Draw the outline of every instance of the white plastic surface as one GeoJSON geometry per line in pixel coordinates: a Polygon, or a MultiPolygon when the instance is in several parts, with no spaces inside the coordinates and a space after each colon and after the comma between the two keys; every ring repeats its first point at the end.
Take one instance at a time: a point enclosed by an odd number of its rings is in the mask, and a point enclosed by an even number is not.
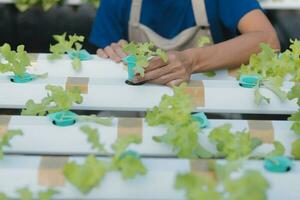
{"type": "MultiPolygon", "coordinates": [[[[181,200],[185,199],[183,191],[174,190],[174,184],[178,173],[190,172],[190,165],[188,160],[170,159],[141,159],[148,170],[147,176],[139,176],[134,179],[126,181],[122,180],[120,174],[116,172],[110,173],[105,177],[100,185],[92,190],[88,195],[84,196],[73,186],[67,183],[63,186],[54,188],[61,192],[54,199],[91,199],[122,200],[126,199],[135,200],[181,200]]],[[[7,156],[0,163],[0,190],[8,195],[12,197],[16,197],[16,189],[27,187],[35,193],[46,188],[38,185],[38,170],[41,157],[7,156]]],[[[268,199],[273,200],[284,200],[282,199],[296,200],[300,199],[299,187],[300,171],[300,163],[296,162],[291,172],[280,174],[267,172],[263,167],[263,161],[247,161],[245,165],[247,169],[259,170],[270,183],[270,188],[268,192],[268,199]]],[[[83,162],[83,158],[71,157],[69,161],[76,160],[74,161],[83,162]]],[[[223,163],[223,161],[218,162],[223,163]]]]}
{"type": "MultiPolygon", "coordinates": [[[[71,61],[66,54],[63,58],[58,60],[52,61],[48,61],[47,56],[50,54],[40,53],[37,58],[37,61],[33,63],[32,72],[35,73],[43,73],[48,72],[49,77],[66,77],[70,76],[77,77],[103,78],[109,79],[112,78],[118,78],[127,79],[127,73],[126,66],[121,63],[116,63],[108,59],[103,59],[93,54],[93,59],[86,61],[82,61],[82,67],[80,71],[75,71],[72,67],[71,61]]],[[[192,75],[192,79],[197,80],[234,80],[236,79],[228,74],[228,70],[216,70],[216,76],[210,77],[205,76],[201,73],[195,74],[192,75]]]]}
{"type": "Polygon", "coordinates": [[[298,0],[261,0],[260,3],[262,7],[262,8],[272,10],[296,10],[300,9],[300,1],[298,0]]]}
{"type": "MultiPolygon", "coordinates": [[[[91,149],[91,145],[87,141],[87,137],[78,129],[83,125],[88,124],[92,127],[98,129],[101,144],[102,142],[110,154],[113,153],[111,146],[116,140],[118,136],[118,120],[116,117],[113,122],[113,126],[109,127],[92,123],[76,123],[75,125],[67,127],[60,127],[53,125],[49,119],[45,117],[31,117],[13,116],[8,125],[8,129],[21,129],[25,136],[18,136],[12,139],[10,148],[5,148],[6,153],[44,155],[85,155],[91,153],[95,153],[95,151],[91,149]]],[[[142,143],[139,145],[131,145],[130,149],[134,150],[145,156],[153,156],[157,157],[164,156],[175,156],[175,153],[170,146],[153,141],[152,137],[164,134],[166,130],[164,126],[154,127],[148,126],[146,121],[144,121],[143,126],[142,143]]],[[[249,130],[248,121],[238,120],[210,120],[210,127],[203,130],[199,135],[199,142],[211,152],[215,152],[216,151],[214,146],[208,139],[209,132],[214,128],[226,124],[232,124],[232,130],[235,131],[249,130]]],[[[286,155],[290,155],[291,149],[291,143],[299,137],[290,130],[292,123],[285,121],[273,121],[274,135],[274,141],[279,141],[286,147],[286,155]]],[[[264,144],[254,151],[255,155],[269,152],[273,150],[273,144],[264,144]]]]}
{"type": "MultiPolygon", "coordinates": [[[[173,93],[172,89],[166,86],[147,84],[140,86],[129,86],[123,82],[127,79],[119,78],[90,78],[88,93],[83,95],[84,99],[83,103],[79,105],[75,105],[72,109],[93,110],[107,110],[130,111],[144,111],[157,105],[160,101],[162,96],[165,94],[171,95],[173,93]]],[[[291,114],[297,110],[296,101],[288,101],[281,102],[280,99],[268,90],[264,89],[261,90],[264,95],[271,98],[271,104],[264,103],[258,106],[254,103],[254,89],[240,87],[237,81],[204,80],[205,94],[205,107],[196,107],[195,111],[211,112],[218,113],[247,113],[270,114],[291,114]]],[[[0,108],[23,108],[26,102],[30,99],[38,102],[47,95],[45,88],[46,84],[65,86],[67,78],[61,77],[49,77],[46,79],[39,79],[29,83],[21,84],[12,83],[5,75],[0,75],[0,108]]],[[[285,82],[282,90],[289,91],[294,83],[285,82]]]]}
{"type": "Polygon", "coordinates": [[[108,79],[113,78],[121,78],[126,80],[127,76],[127,72],[124,65],[120,63],[118,64],[108,59],[102,59],[95,55],[92,55],[94,59],[86,61],[82,61],[82,67],[80,71],[76,71],[72,68],[71,59],[69,59],[67,55],[64,55],[62,59],[60,59],[53,61],[49,61],[46,57],[50,54],[38,54],[37,61],[33,63],[33,66],[31,72],[36,73],[43,73],[47,72],[49,77],[81,77],[100,78],[104,78],[108,79]]]}

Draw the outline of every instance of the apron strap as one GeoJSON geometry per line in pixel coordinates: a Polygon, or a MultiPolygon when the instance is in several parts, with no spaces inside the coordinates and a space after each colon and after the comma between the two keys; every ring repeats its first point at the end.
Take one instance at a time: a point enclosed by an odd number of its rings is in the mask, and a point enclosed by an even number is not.
{"type": "Polygon", "coordinates": [[[195,18],[196,24],[201,27],[209,27],[209,24],[206,9],[205,0],[192,0],[194,16],[195,18]]]}
{"type": "Polygon", "coordinates": [[[134,26],[138,26],[140,22],[141,11],[142,5],[142,0],[132,0],[130,15],[130,24],[134,26]]]}

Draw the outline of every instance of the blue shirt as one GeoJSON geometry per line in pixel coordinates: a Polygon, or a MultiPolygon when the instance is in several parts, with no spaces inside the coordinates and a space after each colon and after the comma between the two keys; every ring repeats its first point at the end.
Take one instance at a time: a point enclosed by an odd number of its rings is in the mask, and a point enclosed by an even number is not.
{"type": "MultiPolygon", "coordinates": [[[[191,0],[143,0],[141,17],[140,22],[150,28],[163,37],[170,39],[174,37],[184,30],[196,25],[191,0]]],[[[101,5],[97,13],[96,17],[90,37],[90,42],[100,48],[103,48],[112,43],[123,39],[128,40],[128,25],[131,7],[131,0],[102,0],[101,5]]],[[[221,42],[234,37],[239,34],[237,27],[240,20],[247,13],[255,9],[261,9],[259,3],[255,0],[205,0],[208,19],[210,25],[213,38],[215,43],[221,42]]]]}

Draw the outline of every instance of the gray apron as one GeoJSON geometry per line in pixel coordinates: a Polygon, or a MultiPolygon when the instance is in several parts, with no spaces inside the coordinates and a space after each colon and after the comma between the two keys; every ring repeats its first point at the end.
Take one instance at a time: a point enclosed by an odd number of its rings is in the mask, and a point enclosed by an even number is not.
{"type": "Polygon", "coordinates": [[[169,39],[162,37],[146,26],[140,23],[141,10],[142,6],[142,0],[132,0],[130,18],[128,30],[129,32],[129,41],[142,42],[147,42],[152,41],[155,45],[157,47],[167,51],[174,50],[183,50],[191,48],[197,47],[197,42],[201,37],[205,36],[209,37],[212,41],[211,33],[208,21],[206,9],[205,4],[205,0],[192,0],[193,10],[196,23],[196,26],[187,29],[178,34],[175,38],[169,39]]]}

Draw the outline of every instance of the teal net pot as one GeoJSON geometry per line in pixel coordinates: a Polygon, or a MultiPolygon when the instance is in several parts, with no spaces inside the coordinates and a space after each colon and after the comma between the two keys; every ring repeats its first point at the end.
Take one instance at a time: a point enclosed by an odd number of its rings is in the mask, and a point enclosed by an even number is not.
{"type": "Polygon", "coordinates": [[[252,88],[256,87],[258,83],[261,79],[259,76],[253,75],[242,75],[239,80],[239,84],[241,87],[248,88],[252,88]]]}
{"type": "Polygon", "coordinates": [[[199,127],[201,128],[205,128],[209,127],[209,122],[205,114],[206,113],[200,112],[198,113],[192,114],[192,118],[193,120],[198,122],[199,123],[199,127]]]}
{"type": "Polygon", "coordinates": [[[68,126],[74,125],[76,123],[77,119],[77,114],[74,113],[70,111],[61,111],[63,112],[59,112],[53,113],[48,115],[48,117],[52,122],[55,125],[63,127],[68,126]]]}
{"type": "Polygon", "coordinates": [[[82,61],[92,60],[93,58],[92,56],[87,50],[83,49],[78,51],[72,50],[74,51],[68,51],[67,53],[69,57],[69,58],[73,60],[73,59],[78,58],[82,61]]]}
{"type": "Polygon", "coordinates": [[[26,73],[25,73],[23,77],[16,75],[9,76],[9,80],[10,78],[11,82],[18,83],[25,83],[30,82],[36,79],[36,76],[32,74],[26,73]]]}
{"type": "Polygon", "coordinates": [[[264,165],[265,169],[271,172],[283,173],[286,172],[290,171],[292,169],[293,163],[291,159],[285,156],[277,156],[279,157],[274,157],[266,158],[264,161],[264,165]]]}
{"type": "Polygon", "coordinates": [[[136,66],[136,56],[130,55],[122,59],[126,64],[127,62],[128,68],[128,80],[133,80],[135,76],[135,72],[134,69],[136,66]]]}

